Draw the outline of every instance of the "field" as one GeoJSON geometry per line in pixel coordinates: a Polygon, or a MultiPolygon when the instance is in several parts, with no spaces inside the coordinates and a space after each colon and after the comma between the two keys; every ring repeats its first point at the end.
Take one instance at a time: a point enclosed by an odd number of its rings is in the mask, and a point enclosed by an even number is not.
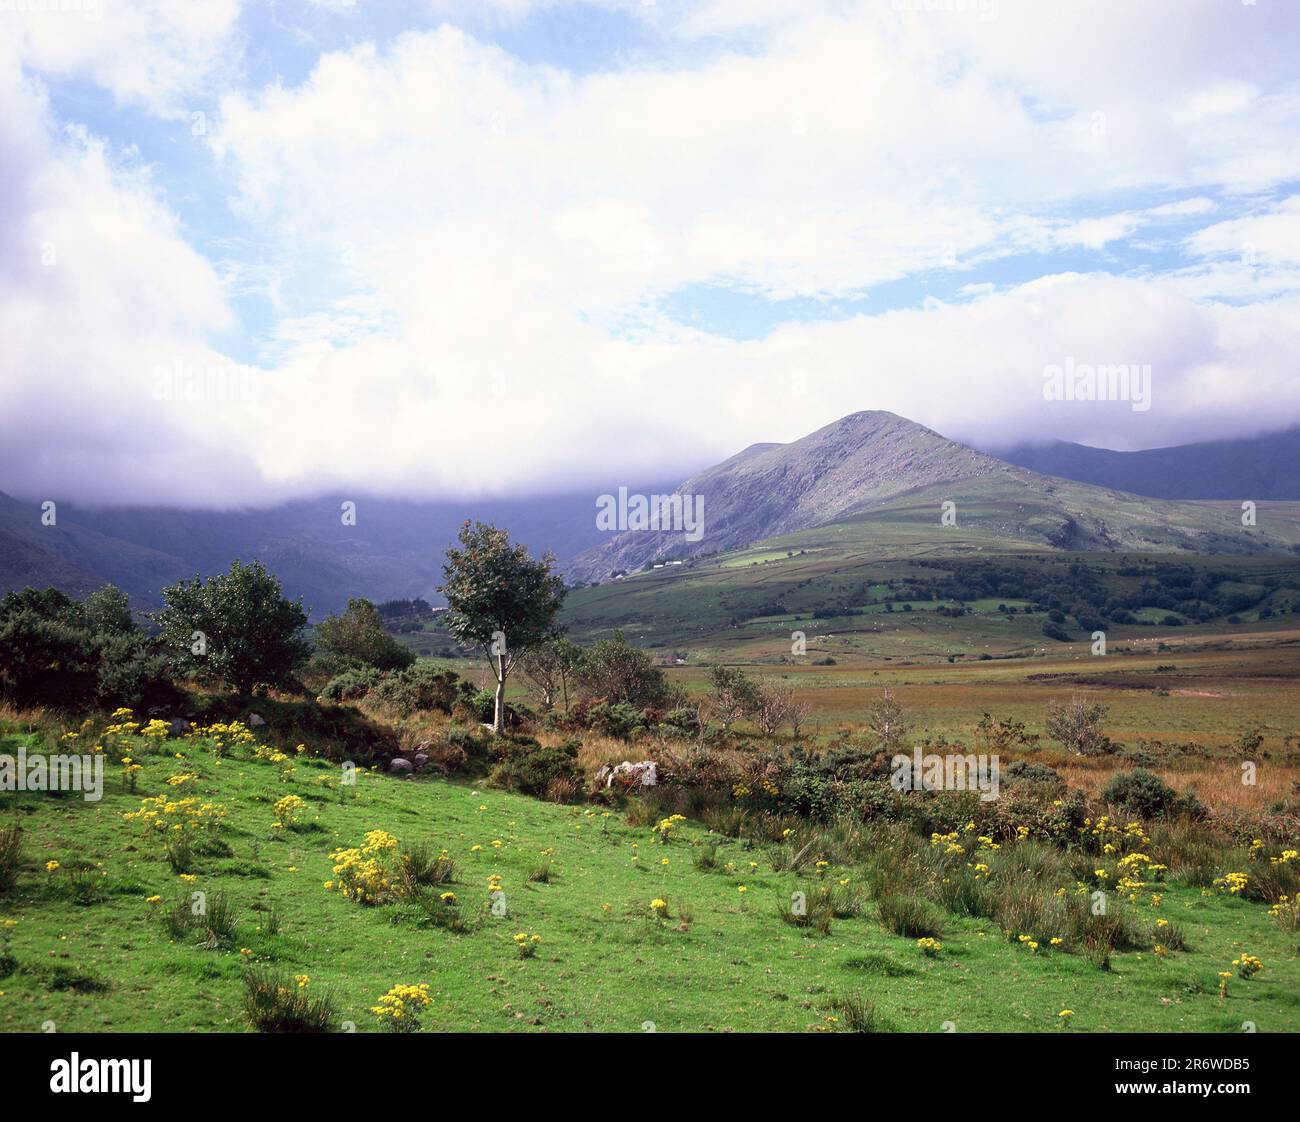
{"type": "MultiPolygon", "coordinates": [[[[142,720],[114,732],[107,714],[0,713],[0,755],[100,744],[110,765],[104,799],[0,792],[0,828],[22,827],[16,886],[1,894],[0,1030],[248,1031],[245,988],[261,976],[270,992],[329,997],[334,1029],[378,1031],[377,1002],[393,985],[428,985],[427,1031],[1242,1031],[1300,1031],[1300,857],[1300,564],[1289,556],[1066,552],[1011,543],[996,527],[919,528],[901,516],[855,521],[569,593],[563,623],[581,645],[624,633],[691,702],[705,701],[718,663],[791,689],[807,720],[764,736],[750,717],[703,744],[652,719],[636,736],[541,717],[523,674],[513,675],[507,699],[525,711],[526,755],[576,751],[568,786],[520,794],[490,766],[514,749],[483,734],[475,709],[397,711],[364,695],[357,707],[278,692],[253,703],[192,692],[180,713],[267,714],[264,731],[142,735],[142,720]],[[988,752],[1034,776],[986,804],[967,791],[898,795],[877,774],[809,775],[820,762],[875,749],[871,722],[887,690],[906,716],[900,746],[943,754],[988,752]],[[475,744],[483,768],[401,778],[372,767],[351,787],[340,764],[381,744],[433,745],[449,759],[475,744]],[[187,860],[171,860],[132,814],[156,797],[218,807],[187,860]],[[1074,699],[1100,704],[1107,751],[1075,755],[1049,733],[1049,705],[1074,699]],[[1175,808],[1143,818],[1102,801],[1110,779],[1139,767],[1155,773],[1175,808]],[[653,793],[610,796],[592,780],[600,764],[657,759],[669,780],[653,793]],[[339,871],[374,830],[397,841],[354,858],[378,860],[373,905],[342,895],[339,871]],[[806,782],[835,802],[824,813],[797,809],[806,782]],[[195,892],[218,919],[189,921],[195,892]],[[411,876],[441,852],[435,880],[411,876]]],[[[398,638],[481,688],[491,677],[435,624],[398,638]]]]}
{"type": "MultiPolygon", "coordinates": [[[[26,855],[17,890],[3,900],[18,969],[0,982],[0,1030],[33,1032],[49,1021],[60,1031],[244,1031],[241,978],[250,963],[291,979],[307,974],[308,993],[332,993],[340,1018],[362,1032],[377,1029],[374,1001],[396,983],[428,983],[433,1001],[423,1019],[426,1030],[611,1031],[836,1031],[847,1027],[839,999],[859,996],[873,1003],[884,1027],[907,1031],[1188,1031],[1235,1032],[1251,1021],[1262,1031],[1300,1030],[1300,966],[1294,940],[1268,918],[1265,905],[1199,887],[1161,886],[1159,908],[1146,895],[1132,908],[1143,939],[1155,943],[1161,917],[1183,929],[1188,949],[1159,956],[1146,947],[1115,955],[1109,970],[1049,947],[1050,932],[1038,932],[1036,952],[985,919],[948,917],[936,958],[882,926],[875,901],[822,932],[783,924],[780,913],[796,890],[812,893],[823,883],[863,884],[864,869],[852,862],[796,873],[776,871],[789,849],[708,835],[696,822],[683,824],[668,845],[618,812],[590,806],[562,806],[459,782],[364,775],[348,798],[337,765],[303,754],[291,769],[239,749],[218,759],[204,738],[132,742],[143,768],[137,794],[126,794],[112,772],[103,801],[6,795],[5,820],[22,822],[26,855]],[[326,890],[335,848],[359,845],[374,828],[448,852],[458,870],[451,885],[469,922],[465,934],[422,925],[420,909],[399,903],[366,907],[326,890]],[[223,827],[183,881],[123,814],[164,791],[220,803],[228,811],[223,827]],[[210,949],[166,932],[163,913],[195,892],[227,895],[236,916],[227,943],[210,949]],[[1244,952],[1260,957],[1266,968],[1248,981],[1232,976],[1226,997],[1219,995],[1219,974],[1244,952]],[[296,793],[307,805],[294,829],[276,829],[273,803],[296,793]],[[487,880],[499,875],[508,914],[491,915],[487,880]],[[93,867],[79,904],[68,871],[79,860],[93,867]],[[520,957],[513,937],[540,934],[536,957],[520,957]],[[697,868],[706,840],[718,845],[716,869],[697,868]],[[179,793],[165,783],[173,775],[193,775],[179,793]],[[527,878],[549,863],[547,883],[527,878]],[[666,917],[651,913],[654,899],[664,900],[666,917]]],[[[16,732],[11,719],[3,750],[38,746],[38,732],[16,732]]]]}

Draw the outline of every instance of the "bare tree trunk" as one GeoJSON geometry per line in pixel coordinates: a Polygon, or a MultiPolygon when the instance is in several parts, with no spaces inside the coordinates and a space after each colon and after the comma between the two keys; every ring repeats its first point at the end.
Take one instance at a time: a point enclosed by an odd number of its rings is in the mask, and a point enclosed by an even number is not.
{"type": "Polygon", "coordinates": [[[495,705],[493,729],[494,733],[498,735],[504,733],[506,672],[504,664],[504,654],[498,654],[497,658],[496,677],[495,705]]]}

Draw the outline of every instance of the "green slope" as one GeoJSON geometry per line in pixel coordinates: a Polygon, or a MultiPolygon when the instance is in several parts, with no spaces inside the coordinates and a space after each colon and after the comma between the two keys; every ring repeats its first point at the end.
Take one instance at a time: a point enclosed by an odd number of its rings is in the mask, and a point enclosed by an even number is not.
{"type": "MultiPolygon", "coordinates": [[[[731,1031],[836,1029],[830,1002],[845,993],[864,996],[898,1029],[933,1033],[952,1020],[960,1031],[1059,1031],[1058,1011],[1075,1010],[1072,1031],[1236,1031],[1249,1019],[1262,1031],[1300,1030],[1300,964],[1261,904],[1170,885],[1158,913],[1145,906],[1144,923],[1166,914],[1185,929],[1191,950],[1162,960],[1142,951],[1117,954],[1108,973],[1075,954],[1031,953],[984,921],[950,919],[939,958],[925,958],[912,941],[884,930],[871,903],[860,917],[834,921],[829,934],[806,934],[781,922],[777,911],[812,881],[773,871],[771,850],[724,839],[713,872],[694,865],[704,830],[688,822],[670,845],[657,844],[651,831],[595,809],[562,806],[446,782],[363,777],[356,801],[339,802],[337,766],[302,758],[287,781],[273,763],[238,756],[217,762],[198,740],[137,749],[144,767],[139,796],[168,791],[166,775],[196,774],[191,793],[226,807],[225,850],[198,857],[191,882],[181,882],[121,814],[140,803],[112,783],[102,803],[34,795],[0,795],[0,809],[24,826],[27,858],[16,891],[0,899],[0,917],[10,920],[17,971],[0,980],[0,1031],[81,1031],[241,1031],[241,974],[249,963],[292,976],[306,973],[312,991],[330,991],[358,1032],[377,1028],[370,1006],[393,984],[428,982],[434,1001],[424,1020],[426,1030],[613,1031],[731,1031]],[[461,870],[453,888],[472,921],[467,935],[420,927],[400,905],[361,907],[322,887],[332,877],[330,852],[377,828],[448,851],[461,870]],[[187,898],[192,891],[226,892],[236,908],[236,940],[224,950],[170,940],[149,897],[187,898]],[[104,898],[81,907],[65,897],[65,869],[78,858],[90,862],[104,898]],[[1216,995],[1217,975],[1244,948],[1264,959],[1265,971],[1250,982],[1233,981],[1226,1003],[1216,995]],[[293,792],[309,804],[299,831],[274,830],[271,802],[293,792]],[[493,918],[487,910],[487,877],[501,876],[509,915],[493,918]],[[543,936],[537,957],[521,960],[511,938],[521,931],[543,936]],[[551,857],[550,883],[528,882],[545,850],[551,857]],[[665,899],[673,922],[661,923],[649,914],[651,899],[665,899]]],[[[860,869],[832,865],[823,875],[860,884],[860,869]]],[[[0,734],[11,752],[20,737],[0,734]]]]}

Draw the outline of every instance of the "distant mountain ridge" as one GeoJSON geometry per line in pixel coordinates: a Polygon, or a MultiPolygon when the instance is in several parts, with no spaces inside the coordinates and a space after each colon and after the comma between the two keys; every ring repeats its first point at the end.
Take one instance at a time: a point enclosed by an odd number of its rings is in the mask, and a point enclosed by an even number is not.
{"type": "Polygon", "coordinates": [[[1060,441],[1044,444],[1021,444],[1003,451],[988,450],[1005,461],[1045,474],[1129,491],[1137,494],[1169,499],[1278,500],[1300,500],[1300,426],[1279,432],[1248,438],[1204,442],[1146,450],[1125,452],[1060,441]]]}
{"type": "Polygon", "coordinates": [[[789,444],[755,445],[684,482],[677,493],[703,497],[705,533],[693,542],[684,532],[629,530],[590,550],[569,566],[570,576],[583,581],[600,580],[656,562],[688,558],[739,548],[817,526],[855,518],[889,507],[908,509],[905,519],[939,521],[942,502],[952,501],[970,526],[972,518],[1006,536],[1072,549],[1149,549],[1237,552],[1290,548],[1289,536],[1244,535],[1229,512],[1186,504],[1162,503],[1125,492],[1053,478],[975,450],[890,412],[871,411],[854,413],[789,444]]]}
{"type": "Polygon", "coordinates": [[[314,619],[343,608],[350,596],[365,596],[374,600],[422,596],[436,602],[444,551],[466,518],[495,522],[539,554],[551,549],[559,559],[570,558],[607,537],[595,528],[594,495],[585,493],[522,499],[455,502],[424,502],[357,497],[357,525],[342,525],[340,496],[295,502],[260,510],[202,511],[159,508],[85,509],[59,502],[55,526],[42,525],[40,503],[23,502],[0,492],[0,590],[53,585],[78,596],[110,582],[128,592],[138,609],[160,606],[160,589],[177,580],[226,570],[233,559],[260,560],[279,577],[291,598],[302,596],[314,619]]]}
{"type": "Polygon", "coordinates": [[[223,571],[234,558],[261,560],[280,577],[289,596],[302,597],[315,618],[342,608],[349,597],[436,599],[444,550],[466,517],[495,522],[536,552],[553,551],[571,582],[597,581],[662,560],[697,557],[836,522],[868,517],[897,526],[933,527],[942,502],[956,502],[960,522],[1012,539],[1060,548],[1232,552],[1289,549],[1300,530],[1293,521],[1263,518],[1257,531],[1244,535],[1235,511],[1163,499],[1300,499],[1300,429],[1247,441],[1223,441],[1136,453],[1119,453],[1063,443],[1011,451],[1008,460],[964,445],[890,412],[852,413],[790,444],[757,443],[677,486],[629,488],[647,494],[703,495],[704,534],[694,543],[683,533],[603,533],[597,524],[597,495],[618,487],[536,498],[427,502],[358,497],[358,525],[346,528],[340,521],[340,495],[268,508],[213,512],[148,507],[94,510],[60,502],[56,526],[42,526],[40,505],[0,494],[0,589],[54,585],[78,596],[110,581],[127,591],[139,608],[157,607],[161,588],[179,579],[223,571]]]}

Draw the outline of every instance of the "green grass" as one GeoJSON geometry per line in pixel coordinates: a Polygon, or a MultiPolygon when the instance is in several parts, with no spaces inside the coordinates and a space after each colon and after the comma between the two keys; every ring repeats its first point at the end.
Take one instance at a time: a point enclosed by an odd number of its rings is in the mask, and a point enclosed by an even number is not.
{"type": "MultiPolygon", "coordinates": [[[[1074,1009],[1073,1031],[1238,1031],[1247,1020],[1263,1031],[1300,1030],[1300,967],[1295,948],[1259,904],[1170,886],[1159,912],[1184,927],[1191,950],[1162,960],[1144,952],[1116,953],[1110,973],[1075,955],[1027,952],[986,922],[948,918],[937,959],[883,929],[873,902],[858,918],[835,920],[828,936],[782,924],[777,909],[808,881],[772,871],[771,853],[723,838],[715,870],[697,868],[693,859],[705,831],[688,822],[669,846],[597,808],[557,806],[502,792],[439,780],[401,781],[367,773],[352,800],[340,802],[335,765],[300,758],[288,782],[274,764],[240,757],[217,761],[196,741],[168,741],[146,756],[138,795],[126,795],[110,765],[105,799],[96,805],[71,796],[0,794],[0,825],[18,821],[25,831],[25,864],[16,892],[0,900],[0,917],[18,920],[11,939],[20,969],[0,982],[0,1030],[34,1031],[49,1020],[61,1031],[243,1031],[241,976],[247,963],[311,977],[310,989],[332,991],[342,1017],[364,1032],[378,1028],[370,1007],[392,984],[428,982],[435,1000],[424,1019],[426,1030],[639,1031],[649,1021],[659,1030],[798,1031],[835,1028],[833,1001],[859,994],[898,1030],[935,1031],[950,1020],[962,1031],[1059,1031],[1058,1010],[1074,1009]],[[325,890],[333,848],[357,844],[374,828],[447,850],[460,867],[456,891],[472,921],[467,934],[418,926],[403,905],[366,908],[325,890]],[[179,771],[198,772],[196,795],[228,808],[221,849],[197,858],[192,885],[181,881],[121,815],[179,771]],[[225,892],[236,905],[236,937],[230,949],[206,949],[171,940],[148,896],[174,897],[195,890],[225,892]],[[60,896],[46,860],[101,862],[104,900],[81,907],[60,896]],[[1261,956],[1267,969],[1250,981],[1233,980],[1226,1003],[1216,995],[1217,975],[1242,950],[1261,956]],[[309,804],[296,831],[273,829],[272,802],[292,792],[309,804]],[[487,877],[499,873],[509,909],[504,919],[488,913],[487,877]],[[536,958],[520,959],[511,939],[519,930],[543,936],[536,958]],[[551,852],[548,883],[528,882],[545,849],[551,852]],[[666,900],[672,922],[654,920],[648,902],[666,900]]],[[[858,876],[854,868],[832,868],[827,877],[858,876]]]]}

